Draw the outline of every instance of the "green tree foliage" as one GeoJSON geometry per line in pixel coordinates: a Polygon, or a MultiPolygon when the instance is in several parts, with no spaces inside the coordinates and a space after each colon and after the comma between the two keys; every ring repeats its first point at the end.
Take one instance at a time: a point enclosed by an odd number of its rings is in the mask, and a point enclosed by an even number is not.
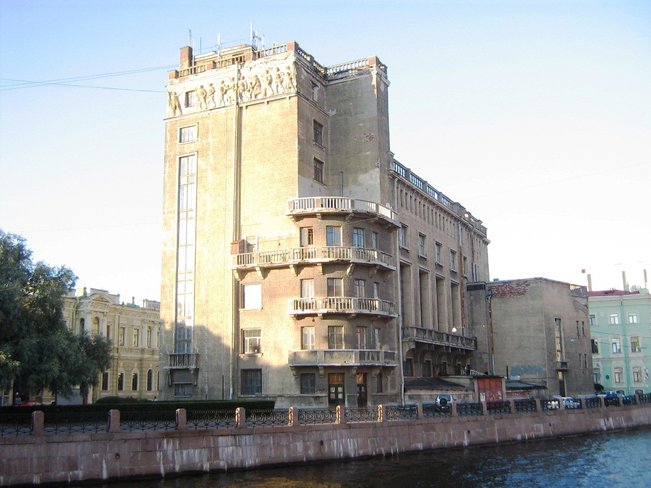
{"type": "Polygon", "coordinates": [[[83,392],[96,383],[98,374],[110,364],[110,344],[102,337],[82,335],[78,337],[68,330],[63,319],[63,297],[75,285],[76,277],[71,270],[65,267],[51,267],[41,262],[33,263],[30,249],[26,247],[24,238],[0,231],[0,384],[7,385],[12,381],[25,393],[36,393],[46,389],[56,393],[69,394],[73,387],[80,385],[83,392]]]}

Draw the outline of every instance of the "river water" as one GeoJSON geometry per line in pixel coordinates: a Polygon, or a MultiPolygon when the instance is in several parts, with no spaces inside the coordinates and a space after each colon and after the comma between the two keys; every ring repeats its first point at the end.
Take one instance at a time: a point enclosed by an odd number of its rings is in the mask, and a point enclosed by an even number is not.
{"type": "Polygon", "coordinates": [[[250,488],[335,488],[466,487],[591,487],[651,487],[651,429],[587,435],[494,446],[403,454],[382,458],[295,466],[190,476],[154,481],[127,482],[103,486],[114,488],[250,488]]]}

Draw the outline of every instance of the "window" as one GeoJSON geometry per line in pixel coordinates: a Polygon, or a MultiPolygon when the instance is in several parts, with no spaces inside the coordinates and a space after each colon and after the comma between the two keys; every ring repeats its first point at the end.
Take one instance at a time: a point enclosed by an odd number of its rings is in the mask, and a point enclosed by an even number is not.
{"type": "Polygon", "coordinates": [[[577,337],[580,337],[580,333],[579,322],[577,319],[576,324],[576,329],[577,337]]]}
{"type": "Polygon", "coordinates": [[[609,319],[609,324],[612,325],[617,325],[620,323],[619,318],[619,314],[610,314],[609,319]]]}
{"type": "Polygon", "coordinates": [[[137,391],[138,389],[138,373],[136,372],[135,371],[132,375],[131,390],[133,391],[137,391]]]}
{"type": "Polygon", "coordinates": [[[246,284],[242,286],[243,294],[243,307],[241,308],[248,309],[262,309],[262,302],[261,304],[262,297],[261,290],[262,286],[258,283],[253,284],[246,284]]]}
{"type": "Polygon", "coordinates": [[[241,371],[241,395],[260,395],[262,392],[262,369],[245,369],[241,371]]]}
{"type": "Polygon", "coordinates": [[[122,372],[118,374],[117,387],[118,391],[123,391],[124,389],[124,372],[123,374],[122,372]]]}
{"type": "Polygon", "coordinates": [[[457,255],[456,251],[452,250],[450,250],[450,270],[456,272],[457,270],[457,255]]]}
{"type": "Polygon", "coordinates": [[[301,287],[301,298],[313,298],[314,296],[314,280],[312,279],[303,279],[300,281],[301,287]]]}
{"type": "Polygon", "coordinates": [[[109,372],[105,371],[102,375],[101,387],[102,391],[108,391],[109,387],[109,372]]]}
{"type": "Polygon", "coordinates": [[[193,126],[181,127],[179,130],[179,143],[187,143],[196,141],[197,137],[197,125],[191,125],[193,126]]]}
{"type": "Polygon", "coordinates": [[[366,341],[367,328],[363,326],[358,326],[357,328],[356,326],[356,331],[357,349],[367,349],[367,339],[366,341]]]}
{"type": "Polygon", "coordinates": [[[328,349],[344,349],[343,338],[343,326],[328,326],[328,349]]]}
{"type": "Polygon", "coordinates": [[[617,383],[622,383],[623,381],[623,372],[622,368],[618,367],[617,367],[615,368],[614,369],[614,382],[617,383]]]}
{"type": "Polygon", "coordinates": [[[379,328],[375,328],[374,331],[374,345],[375,349],[380,350],[381,348],[381,329],[379,328]]]}
{"type": "Polygon", "coordinates": [[[177,397],[188,397],[192,396],[193,392],[193,385],[191,384],[174,384],[174,396],[177,397]]]}
{"type": "Polygon", "coordinates": [[[323,184],[324,182],[323,176],[324,174],[324,162],[316,158],[315,157],[313,161],[314,165],[314,180],[318,182],[323,184]]]}
{"type": "Polygon", "coordinates": [[[86,319],[82,318],[80,320],[80,334],[84,334],[83,333],[85,329],[85,320],[86,319]]]}
{"type": "Polygon", "coordinates": [[[140,329],[136,328],[133,329],[133,334],[132,347],[136,348],[139,347],[140,347],[140,329]]]}
{"type": "Polygon", "coordinates": [[[312,80],[311,85],[311,90],[312,100],[317,102],[318,98],[319,85],[315,83],[312,80]]]}
{"type": "Polygon", "coordinates": [[[376,392],[378,393],[382,393],[383,391],[383,376],[381,372],[380,371],[377,375],[376,380],[376,392]]]}
{"type": "Polygon", "coordinates": [[[601,373],[599,368],[594,368],[593,371],[593,382],[596,383],[600,383],[601,381],[601,373]]]}
{"type": "Polygon", "coordinates": [[[373,289],[372,298],[379,298],[379,293],[380,283],[378,282],[373,282],[373,289]]]}
{"type": "Polygon", "coordinates": [[[120,346],[124,346],[125,344],[125,340],[126,328],[124,327],[120,327],[118,333],[118,345],[120,346]]]}
{"type": "Polygon", "coordinates": [[[355,227],[353,230],[352,240],[353,242],[353,246],[359,248],[364,248],[365,244],[364,233],[364,229],[355,227]]]}
{"type": "Polygon", "coordinates": [[[404,362],[404,376],[413,376],[413,359],[409,358],[406,358],[404,362]]]}
{"type": "Polygon", "coordinates": [[[581,321],[581,326],[582,336],[585,337],[585,321],[581,321]]]}
{"type": "Polygon", "coordinates": [[[618,338],[613,338],[612,340],[611,347],[611,351],[614,353],[621,353],[621,346],[620,339],[618,338]]]}
{"type": "Polygon", "coordinates": [[[337,226],[326,226],[326,246],[341,246],[341,227],[337,226]]]}
{"type": "Polygon", "coordinates": [[[377,232],[373,231],[371,233],[371,248],[374,249],[378,249],[378,238],[379,236],[377,232]]]}
{"type": "Polygon", "coordinates": [[[313,120],[313,142],[319,146],[323,146],[323,125],[318,122],[315,120],[313,120]]]}
{"type": "Polygon", "coordinates": [[[399,246],[406,249],[408,245],[407,232],[407,226],[403,224],[400,228],[399,231],[399,246]]]}
{"type": "Polygon", "coordinates": [[[468,260],[467,256],[463,256],[462,259],[462,274],[467,277],[467,274],[468,260]]]}
{"type": "Polygon", "coordinates": [[[339,278],[327,278],[327,297],[338,297],[343,296],[343,279],[339,278]]]}
{"type": "Polygon", "coordinates": [[[631,324],[635,324],[639,323],[639,320],[637,312],[629,312],[628,315],[628,323],[631,324]]]}
{"type": "Polygon", "coordinates": [[[315,350],[315,327],[311,326],[301,327],[301,350],[315,350]]]}
{"type": "Polygon", "coordinates": [[[248,329],[242,331],[242,340],[243,348],[242,352],[245,354],[255,354],[261,352],[261,329],[248,329]]]}
{"type": "Polygon", "coordinates": [[[110,340],[111,340],[111,326],[112,325],[108,324],[106,326],[106,338],[110,340]]]}
{"type": "Polygon", "coordinates": [[[633,372],[633,382],[638,383],[642,382],[642,378],[641,369],[640,367],[633,367],[632,374],[633,372]]]}
{"type": "Polygon", "coordinates": [[[442,244],[436,241],[435,246],[435,255],[436,263],[440,265],[444,264],[443,263],[442,256],[442,244]]]}
{"type": "Polygon", "coordinates": [[[185,106],[186,108],[190,107],[194,107],[196,104],[196,95],[195,91],[189,91],[185,93],[185,106]]]}
{"type": "Polygon", "coordinates": [[[420,257],[426,257],[426,236],[422,234],[419,234],[418,239],[418,253],[420,257]]]}
{"type": "Polygon", "coordinates": [[[361,298],[365,298],[366,296],[366,281],[362,279],[355,279],[354,283],[355,285],[355,296],[361,298]]]}
{"type": "Polygon", "coordinates": [[[153,370],[151,369],[149,369],[147,373],[147,382],[146,387],[147,385],[147,391],[152,391],[153,389],[153,370]]]}
{"type": "Polygon", "coordinates": [[[595,339],[591,339],[591,349],[593,354],[599,354],[599,352],[598,341],[595,339]]]}
{"type": "Polygon", "coordinates": [[[148,326],[147,331],[146,339],[147,343],[147,347],[150,348],[152,347],[152,328],[148,326]]]}
{"type": "Polygon", "coordinates": [[[589,325],[592,326],[596,326],[597,324],[596,316],[594,314],[590,314],[589,317],[589,325]]]}
{"type": "Polygon", "coordinates": [[[310,246],[314,244],[313,227],[300,227],[300,247],[310,246]]]}
{"type": "Polygon", "coordinates": [[[316,390],[315,380],[316,376],[314,373],[302,373],[300,376],[300,394],[315,394],[316,390]]]}
{"type": "Polygon", "coordinates": [[[641,351],[640,345],[640,341],[638,336],[632,336],[630,339],[631,348],[631,352],[636,353],[641,351]]]}

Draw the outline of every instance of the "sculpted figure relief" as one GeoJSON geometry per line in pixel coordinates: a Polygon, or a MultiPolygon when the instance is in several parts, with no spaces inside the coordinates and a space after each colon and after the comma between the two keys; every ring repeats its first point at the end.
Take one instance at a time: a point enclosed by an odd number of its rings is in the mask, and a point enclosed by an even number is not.
{"type": "Polygon", "coordinates": [[[293,71],[292,66],[287,66],[284,75],[284,86],[286,91],[294,91],[297,89],[295,79],[295,75],[293,71]]]}
{"type": "Polygon", "coordinates": [[[197,95],[200,109],[206,109],[207,107],[207,93],[203,85],[200,85],[197,90],[197,95]]]}
{"type": "Polygon", "coordinates": [[[212,104],[212,108],[216,108],[215,95],[215,88],[211,82],[209,86],[207,93],[207,108],[210,108],[212,104]]]}
{"type": "Polygon", "coordinates": [[[181,114],[181,108],[179,100],[177,95],[173,89],[168,92],[168,107],[172,114],[172,116],[176,116],[177,114],[181,114]]]}
{"type": "Polygon", "coordinates": [[[274,83],[274,90],[276,94],[285,93],[286,89],[283,84],[283,75],[278,67],[275,68],[274,83]]]}

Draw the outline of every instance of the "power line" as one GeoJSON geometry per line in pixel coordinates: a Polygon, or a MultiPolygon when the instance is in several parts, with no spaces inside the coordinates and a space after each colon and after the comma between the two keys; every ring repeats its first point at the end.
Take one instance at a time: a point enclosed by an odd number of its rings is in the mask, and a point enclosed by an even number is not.
{"type": "Polygon", "coordinates": [[[47,82],[49,83],[34,82],[39,84],[21,86],[13,88],[0,88],[0,91],[12,90],[16,89],[25,88],[32,88],[46,86],[50,86],[71,87],[76,88],[97,89],[110,90],[123,91],[136,92],[159,93],[165,93],[165,90],[157,90],[143,89],[127,88],[91,85],[85,85],[69,83],[47,82]]]}

